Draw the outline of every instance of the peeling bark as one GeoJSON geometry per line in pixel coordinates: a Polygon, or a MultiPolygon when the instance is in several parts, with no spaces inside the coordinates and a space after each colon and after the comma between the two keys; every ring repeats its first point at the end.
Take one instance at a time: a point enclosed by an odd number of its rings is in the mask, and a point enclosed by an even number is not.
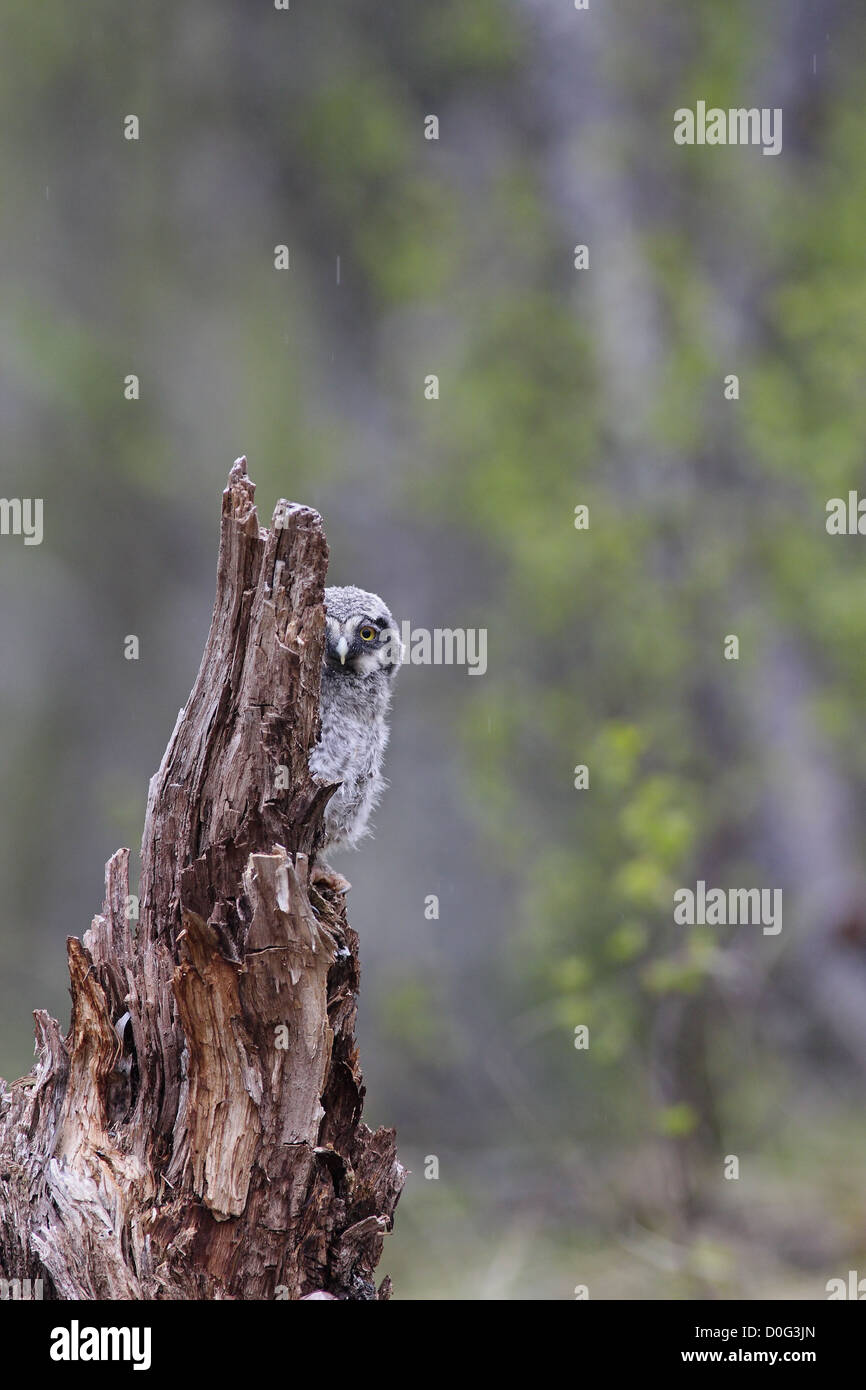
{"type": "Polygon", "coordinates": [[[269,530],[260,529],[245,459],[234,464],[224,496],[216,602],[199,674],[151,785],[143,839],[140,920],[131,920],[127,849],[107,863],[105,904],[82,940],[68,939],[72,1017],[68,1038],[44,1012],[36,1012],[37,1061],[32,1074],[3,1088],[0,1097],[0,1279],[42,1279],[48,1297],[63,1299],[376,1299],[390,1296],[389,1279],[377,1291],[374,1276],[403,1182],[393,1130],[370,1131],[361,1118],[364,1090],[354,1035],[359,974],[357,937],[346,920],[344,901],[308,881],[329,794],[309,775],[308,752],[318,736],[318,695],[324,636],[323,591],[328,551],[319,515],[308,508],[280,501],[269,530]]]}

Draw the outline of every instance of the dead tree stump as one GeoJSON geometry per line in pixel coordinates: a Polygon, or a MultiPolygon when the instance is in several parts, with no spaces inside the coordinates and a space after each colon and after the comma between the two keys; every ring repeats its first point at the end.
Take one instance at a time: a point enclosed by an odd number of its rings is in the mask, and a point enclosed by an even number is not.
{"type": "Polygon", "coordinates": [[[245,459],[239,459],[224,494],[215,608],[200,671],[150,789],[143,841],[139,920],[129,894],[127,850],[119,850],[107,864],[105,904],[82,939],[67,940],[73,1013],[68,1038],[45,1012],[37,1012],[35,1070],[0,1093],[0,1279],[43,1280],[45,1296],[60,1299],[297,1299],[313,1296],[360,1300],[388,1297],[389,1280],[376,1290],[375,1272],[403,1181],[392,1130],[370,1131],[361,1118],[364,1091],[354,1035],[359,978],[358,939],[346,920],[343,900],[311,887],[308,875],[329,794],[309,774],[308,753],[317,738],[327,545],[318,513],[280,501],[270,530],[260,529],[245,459]]]}

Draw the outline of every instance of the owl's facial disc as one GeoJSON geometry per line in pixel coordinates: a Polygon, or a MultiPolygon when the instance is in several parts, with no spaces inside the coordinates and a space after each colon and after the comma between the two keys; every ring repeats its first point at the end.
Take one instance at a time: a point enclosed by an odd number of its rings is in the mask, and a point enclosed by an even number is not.
{"type": "Polygon", "coordinates": [[[399,666],[402,655],[400,640],[390,616],[362,614],[343,621],[327,615],[327,626],[325,664],[333,672],[362,676],[368,676],[384,670],[393,671],[399,666]]]}

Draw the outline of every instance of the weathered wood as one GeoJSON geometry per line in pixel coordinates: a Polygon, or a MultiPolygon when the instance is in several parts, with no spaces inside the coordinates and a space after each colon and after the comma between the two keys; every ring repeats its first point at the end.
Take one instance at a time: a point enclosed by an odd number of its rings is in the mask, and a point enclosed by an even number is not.
{"type": "Polygon", "coordinates": [[[234,464],[224,496],[216,601],[201,668],[150,789],[142,847],[141,905],[136,929],[129,895],[127,850],[119,850],[107,864],[105,904],[82,940],[68,939],[72,1018],[68,1038],[43,1011],[36,1014],[37,1062],[32,1074],[3,1089],[0,1105],[0,1279],[43,1279],[46,1298],[371,1299],[390,1295],[387,1278],[377,1292],[374,1275],[403,1181],[392,1130],[369,1131],[361,1119],[364,1092],[354,1035],[359,974],[357,937],[346,920],[344,900],[309,884],[309,864],[320,842],[322,814],[331,791],[313,781],[307,755],[317,737],[327,545],[317,512],[280,501],[269,530],[260,529],[245,459],[234,464]]]}

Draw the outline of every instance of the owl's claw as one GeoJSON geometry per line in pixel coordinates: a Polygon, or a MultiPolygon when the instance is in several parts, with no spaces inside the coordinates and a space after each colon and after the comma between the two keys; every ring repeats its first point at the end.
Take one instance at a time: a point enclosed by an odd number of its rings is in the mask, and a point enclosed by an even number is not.
{"type": "Polygon", "coordinates": [[[337,872],[324,862],[315,862],[310,869],[310,881],[313,886],[324,887],[333,893],[339,895],[345,895],[351,887],[351,883],[342,875],[337,872]]]}

